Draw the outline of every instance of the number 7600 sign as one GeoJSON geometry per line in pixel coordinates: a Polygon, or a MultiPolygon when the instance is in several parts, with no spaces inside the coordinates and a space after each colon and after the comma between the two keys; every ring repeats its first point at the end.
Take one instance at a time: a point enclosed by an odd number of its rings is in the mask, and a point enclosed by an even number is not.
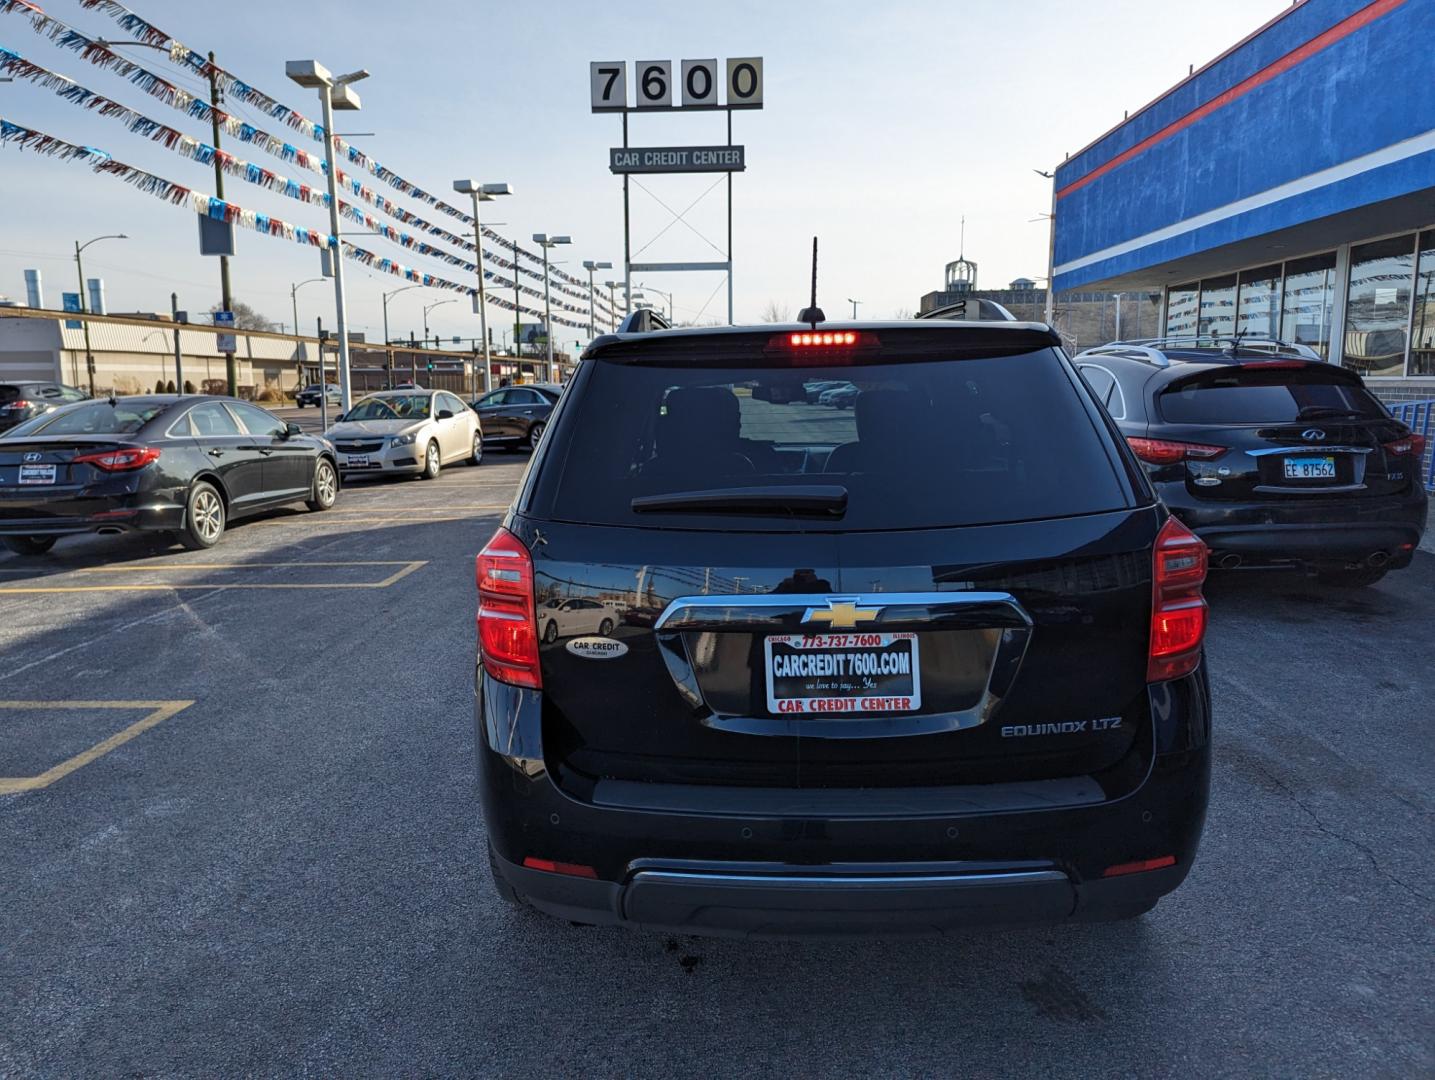
{"type": "Polygon", "coordinates": [[[714,59],[681,60],[675,79],[672,60],[633,62],[634,104],[629,105],[628,84],[628,61],[602,61],[589,63],[592,112],[638,109],[760,109],[763,105],[763,61],[761,57],[726,59],[725,81],[719,75],[719,62],[714,59]],[[725,102],[719,103],[719,85],[725,86],[725,102]],[[675,98],[679,95],[682,104],[675,106],[675,98]]]}

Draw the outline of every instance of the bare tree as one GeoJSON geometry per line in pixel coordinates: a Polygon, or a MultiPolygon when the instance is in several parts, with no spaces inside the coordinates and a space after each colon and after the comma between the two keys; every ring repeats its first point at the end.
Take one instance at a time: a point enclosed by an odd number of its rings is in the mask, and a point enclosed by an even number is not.
{"type": "Polygon", "coordinates": [[[903,306],[897,309],[893,317],[896,320],[901,321],[913,319],[916,316],[912,308],[903,306]]]}
{"type": "MultiPolygon", "coordinates": [[[[235,318],[235,328],[242,331],[250,331],[273,332],[279,330],[279,325],[261,314],[249,305],[241,301],[232,301],[232,308],[235,318]]],[[[216,305],[210,309],[211,314],[221,310],[220,306],[216,305]]]]}
{"type": "Polygon", "coordinates": [[[767,323],[784,323],[792,321],[790,309],[783,306],[774,300],[769,299],[762,312],[761,321],[767,323]]]}

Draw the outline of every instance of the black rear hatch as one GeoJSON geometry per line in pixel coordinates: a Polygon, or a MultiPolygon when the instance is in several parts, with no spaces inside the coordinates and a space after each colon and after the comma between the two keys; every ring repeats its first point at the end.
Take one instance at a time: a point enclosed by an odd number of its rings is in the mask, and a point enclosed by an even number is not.
{"type": "Polygon", "coordinates": [[[547,445],[526,486],[513,527],[533,553],[545,702],[545,755],[559,780],[577,791],[604,779],[727,786],[888,788],[1013,783],[1097,774],[1121,764],[1143,731],[1153,543],[1162,514],[1045,329],[971,326],[853,332],[849,348],[790,345],[791,335],[659,335],[657,341],[600,343],[557,412],[547,445]],[[593,632],[543,621],[552,600],[576,597],[596,601],[614,615],[611,636],[627,648],[598,661],[581,640],[593,632]],[[855,409],[814,404],[808,384],[831,380],[857,386],[855,409]]]}
{"type": "Polygon", "coordinates": [[[1279,360],[1202,367],[1190,372],[1176,368],[1176,377],[1157,391],[1151,436],[1206,446],[1198,455],[1189,454],[1176,472],[1194,497],[1216,500],[1324,500],[1388,496],[1407,493],[1415,477],[1408,460],[1385,449],[1405,432],[1353,372],[1319,362],[1279,360]]]}

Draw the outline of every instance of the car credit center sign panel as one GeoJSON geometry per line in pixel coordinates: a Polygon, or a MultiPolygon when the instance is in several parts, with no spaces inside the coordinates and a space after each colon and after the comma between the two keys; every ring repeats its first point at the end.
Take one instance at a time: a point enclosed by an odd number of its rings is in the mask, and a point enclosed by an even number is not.
{"type": "Polygon", "coordinates": [[[744,147],[740,145],[718,145],[691,147],[635,147],[610,149],[610,171],[616,174],[633,173],[716,172],[741,171],[745,169],[744,147]]]}

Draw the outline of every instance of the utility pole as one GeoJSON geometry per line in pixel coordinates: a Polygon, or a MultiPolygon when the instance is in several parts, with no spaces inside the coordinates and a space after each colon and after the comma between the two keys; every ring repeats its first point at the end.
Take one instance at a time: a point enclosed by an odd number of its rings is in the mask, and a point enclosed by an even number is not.
{"type": "MultiPolygon", "coordinates": [[[[89,320],[86,316],[82,321],[86,355],[89,391],[90,397],[93,398],[95,393],[95,366],[91,345],[89,320]]],[[[75,256],[79,278],[79,294],[80,310],[82,315],[87,314],[86,288],[81,259],[82,246],[76,240],[75,245],[75,256]]]]}
{"type": "Polygon", "coordinates": [[[179,393],[184,393],[184,385],[182,369],[182,354],[179,315],[177,300],[177,294],[172,292],[171,296],[172,318],[174,325],[173,337],[175,366],[176,370],[176,386],[179,393]]]}
{"type": "MultiPolygon", "coordinates": [[[[217,152],[220,147],[220,126],[218,109],[220,101],[215,54],[211,50],[208,54],[208,78],[210,86],[210,98],[213,146],[217,152]]],[[[222,310],[228,312],[233,311],[230,272],[228,255],[220,255],[220,261],[222,310]]],[[[237,396],[237,367],[236,354],[232,351],[226,355],[226,374],[229,396],[237,396]]],[[[224,173],[217,153],[214,162],[216,198],[224,200],[224,173]]]]}

